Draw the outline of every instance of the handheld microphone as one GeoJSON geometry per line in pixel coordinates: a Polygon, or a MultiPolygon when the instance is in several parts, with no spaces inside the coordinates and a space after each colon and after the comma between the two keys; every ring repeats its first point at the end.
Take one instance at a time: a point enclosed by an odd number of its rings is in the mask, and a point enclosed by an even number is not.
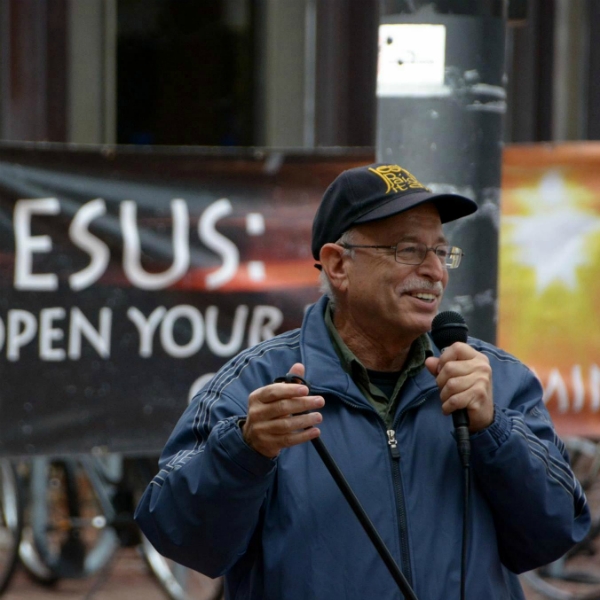
{"type": "MultiPolygon", "coordinates": [[[[438,314],[433,320],[431,334],[433,340],[436,346],[442,351],[456,342],[466,342],[468,335],[468,328],[464,319],[460,314],[454,311],[446,311],[438,314]]],[[[470,455],[469,422],[468,414],[466,409],[459,409],[452,412],[452,417],[456,435],[458,450],[464,467],[468,467],[470,455]]]]}

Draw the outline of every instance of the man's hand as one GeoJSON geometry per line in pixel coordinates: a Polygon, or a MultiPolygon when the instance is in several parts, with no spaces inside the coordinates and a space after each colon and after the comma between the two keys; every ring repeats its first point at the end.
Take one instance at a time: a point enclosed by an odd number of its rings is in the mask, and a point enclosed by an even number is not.
{"type": "Polygon", "coordinates": [[[487,427],[492,423],[494,416],[494,410],[492,384],[492,371],[487,357],[470,346],[461,342],[456,342],[444,350],[440,358],[432,357],[426,359],[425,364],[430,373],[436,377],[436,382],[439,387],[443,413],[447,415],[459,409],[466,409],[469,417],[469,430],[472,434],[487,427]]]}
{"type": "MultiPolygon", "coordinates": [[[[303,384],[275,383],[258,389],[251,393],[248,400],[248,414],[243,429],[243,436],[246,443],[258,452],[269,458],[277,457],[281,449],[303,443],[319,436],[321,431],[314,426],[322,421],[322,414],[315,412],[300,414],[324,406],[324,399],[320,396],[308,396],[309,389],[303,384]]],[[[289,372],[302,377],[305,370],[303,364],[295,363],[289,372]]]]}

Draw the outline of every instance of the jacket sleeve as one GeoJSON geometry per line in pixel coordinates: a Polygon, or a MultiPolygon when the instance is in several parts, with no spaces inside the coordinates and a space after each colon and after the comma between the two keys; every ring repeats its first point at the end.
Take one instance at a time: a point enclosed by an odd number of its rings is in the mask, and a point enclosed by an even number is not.
{"type": "Polygon", "coordinates": [[[542,399],[542,387],[531,371],[513,359],[513,369],[509,374],[501,365],[499,382],[494,371],[495,419],[489,428],[472,436],[472,462],[475,479],[492,509],[497,532],[500,558],[506,567],[516,573],[527,571],[557,559],[576,543],[584,538],[590,526],[590,514],[582,488],[572,472],[564,445],[556,434],[549,415],[542,399]],[[515,387],[513,370],[517,369],[517,381],[515,387]]]}
{"type": "Polygon", "coordinates": [[[211,577],[219,576],[229,569],[246,551],[260,517],[261,507],[276,470],[276,462],[258,453],[245,444],[238,421],[246,412],[247,394],[242,400],[215,393],[209,388],[199,394],[184,413],[167,443],[159,462],[160,470],[146,490],[136,510],[135,518],[143,533],[161,554],[211,577]]]}

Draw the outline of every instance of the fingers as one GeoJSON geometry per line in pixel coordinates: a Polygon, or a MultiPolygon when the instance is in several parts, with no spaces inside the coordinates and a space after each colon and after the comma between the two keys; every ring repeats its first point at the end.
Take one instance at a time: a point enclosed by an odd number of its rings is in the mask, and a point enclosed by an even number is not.
{"type": "Polygon", "coordinates": [[[308,396],[308,388],[304,385],[277,383],[259,389],[251,393],[249,397],[248,412],[249,419],[265,421],[305,412],[321,408],[324,404],[323,398],[319,396],[308,396]]]}
{"type": "Polygon", "coordinates": [[[439,387],[443,413],[447,415],[459,409],[468,409],[471,432],[479,431],[490,425],[493,420],[494,412],[492,386],[492,373],[489,361],[486,356],[464,343],[455,343],[444,351],[439,358],[428,358],[426,362],[427,369],[436,377],[436,382],[439,387]]]}
{"type": "MultiPolygon", "coordinates": [[[[277,456],[281,449],[302,443],[319,436],[320,431],[314,427],[322,421],[322,415],[314,410],[324,406],[324,399],[320,396],[309,395],[309,390],[306,385],[295,383],[274,383],[258,389],[251,393],[248,400],[248,416],[243,428],[243,436],[246,443],[259,452],[271,458],[277,456]]],[[[305,370],[303,364],[295,363],[288,372],[303,377],[305,370]]]]}
{"type": "Polygon", "coordinates": [[[269,434],[274,437],[279,436],[286,436],[291,432],[299,432],[316,425],[322,422],[322,415],[319,413],[307,413],[299,415],[291,415],[277,419],[268,425],[269,434]]]}
{"type": "Polygon", "coordinates": [[[429,372],[435,377],[437,377],[438,372],[439,358],[435,357],[428,357],[425,361],[425,365],[429,372]]]}
{"type": "MultiPolygon", "coordinates": [[[[322,416],[317,412],[308,414],[288,417],[272,421],[255,423],[252,428],[252,435],[249,445],[262,454],[271,458],[277,456],[281,450],[311,440],[320,435],[320,431],[314,426],[322,422],[322,416]]],[[[247,422],[244,429],[248,427],[247,422]]]]}
{"type": "Polygon", "coordinates": [[[303,364],[299,363],[295,363],[288,372],[304,377],[305,372],[305,368],[303,364]]]}

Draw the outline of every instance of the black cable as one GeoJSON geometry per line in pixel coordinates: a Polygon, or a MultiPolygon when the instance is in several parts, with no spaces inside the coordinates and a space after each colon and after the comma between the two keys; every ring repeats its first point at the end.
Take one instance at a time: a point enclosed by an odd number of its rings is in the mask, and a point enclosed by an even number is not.
{"type": "MultiPolygon", "coordinates": [[[[466,575],[467,553],[469,537],[468,519],[469,515],[470,477],[470,458],[471,450],[469,433],[467,426],[462,423],[455,428],[455,434],[458,452],[463,468],[463,481],[464,485],[463,504],[463,521],[462,534],[461,557],[461,570],[460,599],[465,600],[466,575]]],[[[458,415],[459,419],[465,419],[465,412],[461,415],[458,415]]]]}
{"type": "MultiPolygon", "coordinates": [[[[462,535],[460,600],[465,600],[467,549],[468,545],[468,519],[470,484],[470,458],[471,450],[469,428],[469,418],[466,408],[453,411],[452,416],[458,452],[464,472],[463,525],[462,535]]],[[[441,352],[457,342],[468,343],[468,328],[464,318],[458,313],[451,310],[437,314],[432,323],[431,335],[434,342],[441,352]]]]}
{"type": "Polygon", "coordinates": [[[469,534],[468,520],[469,512],[470,486],[470,467],[467,463],[464,467],[463,477],[464,481],[463,517],[462,539],[461,560],[461,587],[460,596],[461,600],[465,600],[466,576],[467,555],[469,534]]]}
{"type": "Polygon", "coordinates": [[[455,425],[455,434],[458,452],[463,468],[463,481],[464,485],[463,504],[463,519],[462,536],[461,559],[461,570],[460,599],[465,600],[466,572],[468,541],[468,527],[470,484],[470,457],[471,451],[470,438],[468,428],[464,421],[468,424],[468,418],[463,410],[462,414],[453,413],[453,417],[456,416],[455,425]]]}

